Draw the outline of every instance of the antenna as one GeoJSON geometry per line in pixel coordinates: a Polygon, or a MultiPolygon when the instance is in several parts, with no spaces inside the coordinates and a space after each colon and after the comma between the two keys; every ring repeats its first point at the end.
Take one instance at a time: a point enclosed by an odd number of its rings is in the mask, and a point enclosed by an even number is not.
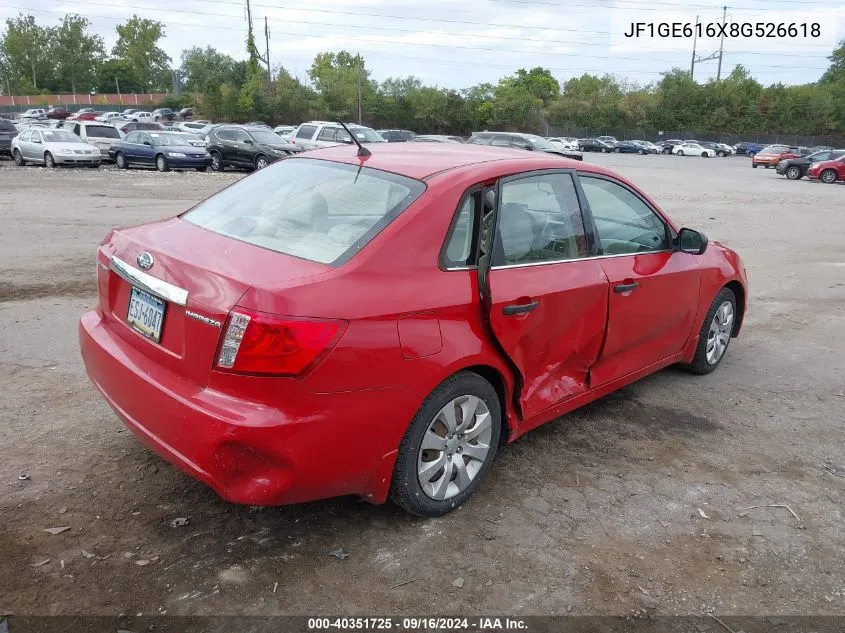
{"type": "Polygon", "coordinates": [[[349,135],[353,141],[358,147],[357,156],[361,157],[365,157],[369,156],[373,153],[363,146],[357,138],[341,120],[338,120],[338,122],[344,129],[349,135]]]}

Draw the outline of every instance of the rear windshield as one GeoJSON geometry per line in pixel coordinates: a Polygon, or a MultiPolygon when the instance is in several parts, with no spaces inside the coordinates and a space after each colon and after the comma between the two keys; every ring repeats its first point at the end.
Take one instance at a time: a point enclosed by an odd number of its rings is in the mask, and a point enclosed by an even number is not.
{"type": "Polygon", "coordinates": [[[17,131],[17,129],[12,122],[4,119],[0,119],[0,130],[9,131],[17,131]]]}
{"type": "Polygon", "coordinates": [[[422,194],[426,186],[422,182],[399,175],[365,167],[359,170],[356,166],[311,159],[287,159],[243,179],[200,204],[182,216],[186,221],[224,235],[281,253],[325,264],[339,265],[351,258],[385,227],[422,194]]]}
{"type": "Polygon", "coordinates": [[[111,138],[121,138],[117,128],[110,126],[86,126],[86,133],[88,137],[111,138]]]}

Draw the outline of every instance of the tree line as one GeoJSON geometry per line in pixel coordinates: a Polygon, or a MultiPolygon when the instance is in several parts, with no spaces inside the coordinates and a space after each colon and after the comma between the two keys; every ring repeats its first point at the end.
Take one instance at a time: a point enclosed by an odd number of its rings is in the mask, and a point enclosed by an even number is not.
{"type": "Polygon", "coordinates": [[[163,23],[135,16],[116,27],[117,41],[108,55],[101,37],[88,33],[89,21],[80,15],[66,14],[57,27],[41,27],[32,16],[22,14],[8,21],[0,43],[0,81],[11,94],[74,92],[171,92],[177,80],[183,96],[171,100],[171,105],[194,105],[206,119],[236,121],[264,120],[270,123],[296,123],[308,119],[358,120],[376,127],[397,127],[421,132],[467,134],[475,130],[496,129],[544,132],[551,126],[588,129],[701,130],[734,133],[775,133],[809,135],[845,135],[845,40],[829,57],[831,65],[819,81],[800,85],[763,85],[739,64],[722,81],[695,82],[684,69],[674,68],[663,73],[660,80],[647,85],[634,84],[611,74],[601,76],[586,74],[560,84],[547,68],[520,69],[494,83],[483,83],[460,90],[428,85],[413,76],[374,80],[364,58],[344,51],[318,53],[309,69],[307,80],[296,78],[282,66],[268,73],[260,62],[251,29],[246,36],[246,59],[238,60],[211,47],[184,49],[177,64],[159,47],[166,30],[163,23]]]}

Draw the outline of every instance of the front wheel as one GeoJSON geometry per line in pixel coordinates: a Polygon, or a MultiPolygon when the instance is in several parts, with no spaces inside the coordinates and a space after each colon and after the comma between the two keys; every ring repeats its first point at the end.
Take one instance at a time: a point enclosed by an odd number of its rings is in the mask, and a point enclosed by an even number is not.
{"type": "Polygon", "coordinates": [[[418,516],[433,517],[442,515],[460,506],[474,493],[492,463],[498,446],[502,416],[498,397],[492,385],[480,376],[471,372],[460,372],[443,382],[429,395],[412,421],[400,444],[390,489],[390,499],[405,510],[418,516]]]}
{"type": "Polygon", "coordinates": [[[702,152],[701,156],[707,158],[709,158],[709,154],[706,152],[702,152]]]}
{"type": "Polygon", "coordinates": [[[793,180],[799,180],[802,176],[801,169],[796,166],[791,166],[786,169],[785,174],[787,178],[793,180]]]}
{"type": "Polygon", "coordinates": [[[255,163],[255,170],[259,170],[263,169],[269,165],[269,160],[265,155],[261,155],[256,158],[255,163]]]}
{"type": "Polygon", "coordinates": [[[733,292],[728,288],[722,288],[713,301],[702,325],[699,335],[699,340],[693,362],[686,367],[693,373],[701,375],[707,374],[715,370],[723,359],[729,345],[734,328],[736,316],[736,298],[733,292]]]}
{"type": "Polygon", "coordinates": [[[671,151],[667,148],[664,148],[662,151],[663,154],[669,154],[670,152],[671,151]]]}
{"type": "Polygon", "coordinates": [[[836,182],[837,178],[837,174],[835,170],[831,169],[825,169],[820,175],[820,180],[827,184],[831,184],[836,182]]]}
{"type": "Polygon", "coordinates": [[[55,160],[53,156],[50,152],[46,152],[44,156],[44,160],[46,168],[54,169],[56,168],[56,164],[55,160]]]}
{"type": "Polygon", "coordinates": [[[748,157],[753,159],[756,153],[755,152],[751,152],[747,154],[748,157]]]}
{"type": "Polygon", "coordinates": [[[638,154],[643,155],[645,154],[645,151],[641,149],[639,151],[638,149],[638,154]]]}
{"type": "Polygon", "coordinates": [[[169,172],[170,168],[164,156],[160,154],[156,159],[156,167],[159,172],[169,172]]]}
{"type": "Polygon", "coordinates": [[[619,149],[618,147],[614,149],[615,154],[616,153],[620,153],[620,147],[619,149]]]}
{"type": "Polygon", "coordinates": [[[17,166],[25,166],[26,163],[22,156],[21,152],[17,149],[14,150],[13,157],[14,161],[17,166]]]}
{"type": "Polygon", "coordinates": [[[724,157],[726,156],[725,152],[720,152],[716,155],[719,157],[724,157]]]}
{"type": "Polygon", "coordinates": [[[680,149],[677,153],[678,156],[684,156],[684,152],[681,150],[680,149]]]}
{"type": "Polygon", "coordinates": [[[756,168],[759,166],[756,163],[752,162],[752,168],[756,168]]]}
{"type": "Polygon", "coordinates": [[[115,157],[115,161],[116,165],[119,169],[128,169],[129,165],[124,155],[120,152],[118,152],[115,157]]]}

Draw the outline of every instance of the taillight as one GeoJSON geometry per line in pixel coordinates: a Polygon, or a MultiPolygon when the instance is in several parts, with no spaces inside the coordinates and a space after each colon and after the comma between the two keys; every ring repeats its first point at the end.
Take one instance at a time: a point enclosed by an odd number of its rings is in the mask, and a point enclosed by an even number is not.
{"type": "Polygon", "coordinates": [[[322,319],[306,319],[283,317],[239,309],[230,313],[217,359],[216,368],[221,370],[246,374],[297,375],[301,373],[332,348],[344,333],[347,325],[345,321],[322,319]]]}

